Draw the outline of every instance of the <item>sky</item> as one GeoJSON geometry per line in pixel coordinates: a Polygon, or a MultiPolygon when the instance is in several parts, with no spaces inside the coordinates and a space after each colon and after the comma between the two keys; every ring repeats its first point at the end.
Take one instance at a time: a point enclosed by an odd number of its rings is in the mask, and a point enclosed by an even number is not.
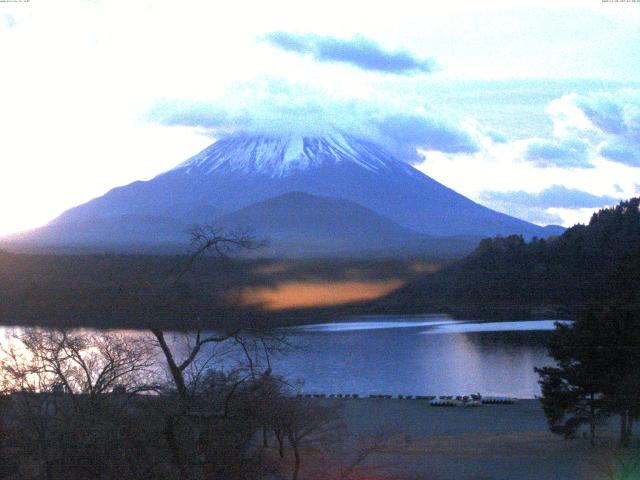
{"type": "Polygon", "coordinates": [[[445,2],[277,1],[55,0],[33,0],[26,2],[0,2],[0,235],[42,225],[71,207],[102,194],[116,186],[150,178],[178,164],[224,135],[237,131],[276,134],[288,131],[312,135],[334,128],[371,137],[431,177],[484,205],[542,225],[587,222],[592,212],[640,193],[640,2],[605,2],[601,0],[445,2]]]}

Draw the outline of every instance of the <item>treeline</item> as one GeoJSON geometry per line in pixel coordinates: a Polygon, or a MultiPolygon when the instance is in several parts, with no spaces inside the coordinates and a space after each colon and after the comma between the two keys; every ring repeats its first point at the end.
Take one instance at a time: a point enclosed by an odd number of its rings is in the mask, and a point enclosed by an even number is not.
{"type": "MultiPolygon", "coordinates": [[[[41,255],[17,254],[0,251],[0,322],[8,325],[89,326],[101,328],[145,328],[149,320],[148,307],[141,304],[141,298],[149,299],[151,291],[161,289],[171,275],[187,264],[191,257],[187,255],[41,255]]],[[[180,283],[180,298],[173,291],[173,300],[155,312],[153,322],[179,329],[191,328],[190,317],[183,314],[196,303],[201,313],[199,327],[205,324],[210,327],[223,326],[230,321],[267,322],[274,323],[292,321],[289,313],[280,318],[273,311],[267,316],[258,306],[249,309],[238,303],[238,292],[245,288],[258,287],[273,287],[286,282],[382,281],[397,278],[409,278],[416,275],[415,266],[426,264],[419,260],[288,260],[244,259],[215,256],[202,256],[180,283]]],[[[316,319],[324,312],[298,312],[303,318],[306,314],[316,319]]],[[[325,313],[330,316],[336,312],[331,310],[325,313]]]]}
{"type": "Polygon", "coordinates": [[[174,288],[171,303],[157,294],[163,291],[174,273],[189,262],[189,256],[99,255],[31,255],[0,253],[0,321],[8,325],[91,326],[106,328],[123,327],[143,327],[151,320],[159,324],[177,323],[181,308],[186,308],[185,301],[209,304],[212,320],[232,307],[221,300],[224,292],[238,282],[242,282],[243,268],[232,269],[232,262],[224,259],[204,257],[199,260],[180,283],[180,296],[174,288]],[[148,315],[151,301],[157,302],[152,320],[148,315]],[[166,303],[165,308],[160,308],[160,303],[166,303]]]}
{"type": "Polygon", "coordinates": [[[375,303],[375,308],[380,311],[448,312],[461,317],[494,318],[574,318],[581,313],[602,304],[623,303],[630,308],[637,308],[640,304],[640,216],[638,209],[640,199],[635,198],[611,208],[601,210],[593,215],[588,225],[575,225],[560,236],[546,240],[538,238],[526,243],[521,236],[500,237],[483,240],[471,255],[436,273],[422,276],[398,291],[375,303]]]}

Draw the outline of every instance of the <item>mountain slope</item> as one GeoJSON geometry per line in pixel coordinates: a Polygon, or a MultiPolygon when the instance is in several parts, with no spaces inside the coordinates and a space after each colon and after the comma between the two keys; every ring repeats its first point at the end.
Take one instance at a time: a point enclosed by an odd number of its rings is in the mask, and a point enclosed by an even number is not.
{"type": "Polygon", "coordinates": [[[234,229],[251,231],[257,237],[267,239],[269,251],[277,254],[318,255],[350,255],[431,252],[435,252],[440,256],[459,256],[469,253],[479,243],[480,238],[438,239],[409,230],[386,218],[368,209],[348,200],[311,195],[301,192],[290,192],[249,206],[217,219],[215,224],[234,229]]]}
{"type": "Polygon", "coordinates": [[[482,236],[517,233],[529,236],[545,234],[542,228],[481,206],[433,180],[409,165],[394,158],[374,143],[350,136],[338,135],[330,137],[291,137],[275,138],[235,136],[218,141],[183,164],[147,182],[138,182],[115,189],[103,196],[65,213],[56,222],[73,222],[83,219],[130,213],[152,214],[175,207],[175,213],[188,223],[192,218],[181,216],[188,205],[203,205],[227,213],[268,198],[293,191],[348,199],[389,218],[407,228],[434,235],[473,235],[482,236]]]}
{"type": "Polygon", "coordinates": [[[114,189],[103,196],[69,210],[45,227],[31,234],[21,235],[22,241],[36,241],[51,244],[66,244],[75,232],[77,238],[92,242],[104,235],[103,240],[120,244],[143,237],[159,243],[174,242],[188,225],[213,223],[217,218],[264,200],[295,191],[354,202],[410,230],[434,236],[461,236],[482,237],[517,233],[527,237],[548,235],[544,228],[491,210],[472,201],[437,182],[409,165],[392,157],[388,152],[370,141],[343,134],[321,137],[303,137],[295,136],[269,137],[237,135],[220,140],[180,165],[148,181],[140,181],[114,189]],[[163,218],[157,229],[151,220],[133,236],[131,222],[135,219],[163,218]]]}
{"type": "Polygon", "coordinates": [[[55,223],[34,230],[11,235],[0,241],[0,248],[5,247],[11,250],[32,252],[37,251],[71,252],[82,251],[111,251],[120,250],[130,252],[157,252],[182,250],[189,237],[189,230],[193,226],[174,218],[140,214],[121,214],[96,219],[55,223]]]}

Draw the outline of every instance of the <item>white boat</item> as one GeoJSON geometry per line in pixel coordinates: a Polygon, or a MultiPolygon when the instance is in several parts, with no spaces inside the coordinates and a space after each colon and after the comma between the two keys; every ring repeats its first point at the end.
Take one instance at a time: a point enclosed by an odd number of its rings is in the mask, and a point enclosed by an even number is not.
{"type": "Polygon", "coordinates": [[[428,403],[432,406],[459,406],[463,403],[462,402],[454,398],[450,397],[445,397],[441,396],[434,399],[428,403]]]}

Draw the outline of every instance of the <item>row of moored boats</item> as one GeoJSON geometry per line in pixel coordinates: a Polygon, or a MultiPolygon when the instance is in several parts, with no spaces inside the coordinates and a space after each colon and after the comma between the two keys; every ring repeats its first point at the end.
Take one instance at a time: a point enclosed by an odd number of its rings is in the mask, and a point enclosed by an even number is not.
{"type": "MultiPolygon", "coordinates": [[[[399,395],[395,396],[387,394],[371,394],[368,398],[377,399],[391,399],[396,398],[400,400],[427,400],[431,406],[458,406],[471,407],[480,406],[483,404],[513,404],[517,402],[517,398],[506,396],[483,396],[479,394],[474,394],[466,396],[449,396],[399,395]]],[[[300,397],[315,398],[357,399],[361,397],[357,394],[299,394],[300,397]]]]}
{"type": "Polygon", "coordinates": [[[511,404],[516,403],[517,399],[513,397],[503,396],[483,396],[479,394],[475,394],[468,396],[440,396],[430,400],[430,406],[454,406],[473,407],[480,406],[483,404],[511,404]]]}

